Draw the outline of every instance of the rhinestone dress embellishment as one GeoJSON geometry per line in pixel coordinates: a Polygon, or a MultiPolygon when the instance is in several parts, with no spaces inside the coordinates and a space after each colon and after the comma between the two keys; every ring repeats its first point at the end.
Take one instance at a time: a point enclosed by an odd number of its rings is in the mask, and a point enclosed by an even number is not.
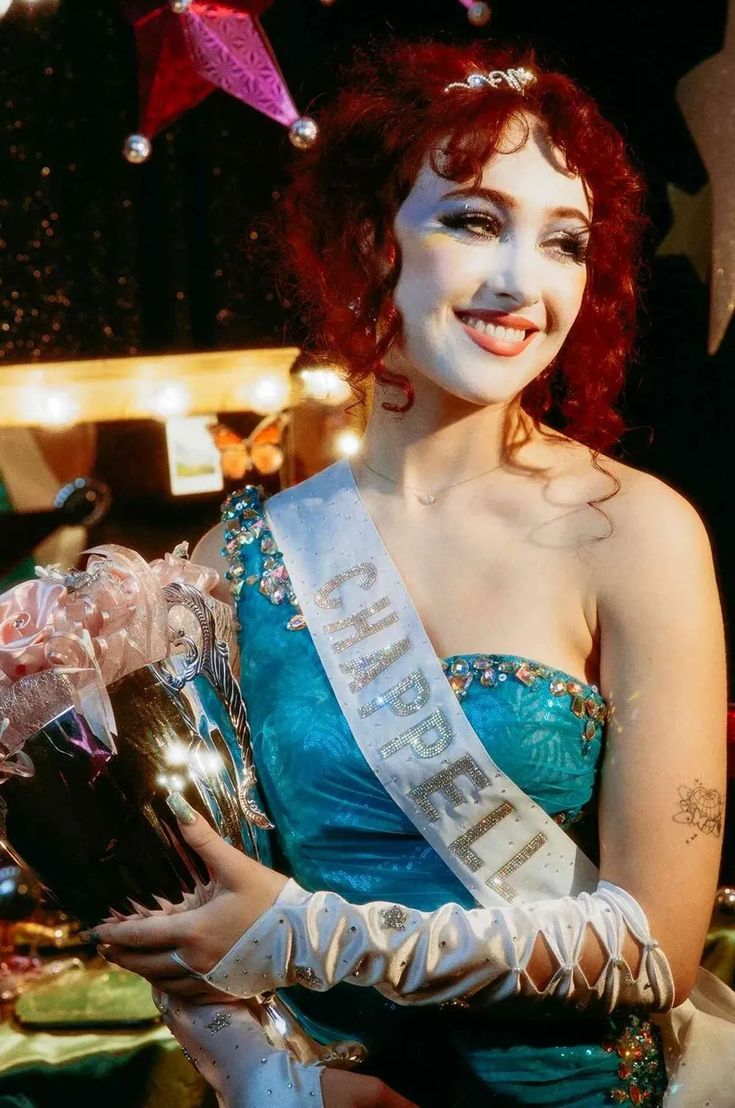
{"type": "Polygon", "coordinates": [[[619,1060],[617,1075],[621,1083],[609,1092],[611,1103],[647,1105],[651,1108],[659,1108],[668,1083],[660,1030],[647,1016],[645,1010],[639,1012],[612,1014],[608,1017],[609,1034],[601,1044],[606,1053],[617,1053],[619,1060]]]}
{"type": "Polygon", "coordinates": [[[408,921],[409,915],[400,905],[395,905],[380,911],[380,917],[381,925],[384,929],[389,930],[404,931],[406,922],[408,921]]]}
{"type": "Polygon", "coordinates": [[[265,494],[263,486],[246,485],[243,489],[229,495],[221,506],[225,542],[221,552],[228,562],[228,569],[224,575],[230,583],[234,599],[238,600],[245,585],[258,585],[259,591],[274,605],[288,604],[297,611],[284,623],[287,631],[297,631],[306,627],[306,622],[295,595],[283,558],[267,525],[261,502],[265,494]],[[244,576],[245,570],[242,559],[244,546],[253,544],[258,539],[263,560],[261,572],[244,576]]]}
{"type": "Polygon", "coordinates": [[[231,1023],[232,1017],[231,1013],[227,1012],[218,1012],[205,1026],[207,1030],[214,1034],[229,1027],[231,1023]]]}
{"type": "Polygon", "coordinates": [[[493,687],[511,676],[527,687],[536,687],[539,681],[547,679],[550,693],[555,697],[569,697],[569,710],[584,722],[581,734],[582,753],[586,755],[593,740],[601,734],[601,729],[607,718],[607,706],[595,686],[585,686],[569,678],[563,678],[558,671],[537,662],[508,656],[490,654],[471,657],[453,656],[442,660],[441,664],[450,685],[460,701],[464,698],[476,677],[481,687],[493,687]]]}
{"type": "Polygon", "coordinates": [[[297,967],[295,971],[295,978],[299,983],[308,987],[314,987],[323,985],[322,980],[318,977],[313,969],[309,967],[297,967]]]}

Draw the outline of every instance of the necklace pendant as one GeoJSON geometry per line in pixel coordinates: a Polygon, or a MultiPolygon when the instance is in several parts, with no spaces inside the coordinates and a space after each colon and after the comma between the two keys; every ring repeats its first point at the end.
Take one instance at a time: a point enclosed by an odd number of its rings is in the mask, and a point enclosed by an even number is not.
{"type": "Polygon", "coordinates": [[[417,495],[417,498],[420,503],[427,505],[431,505],[436,501],[436,497],[432,493],[428,491],[417,495]]]}

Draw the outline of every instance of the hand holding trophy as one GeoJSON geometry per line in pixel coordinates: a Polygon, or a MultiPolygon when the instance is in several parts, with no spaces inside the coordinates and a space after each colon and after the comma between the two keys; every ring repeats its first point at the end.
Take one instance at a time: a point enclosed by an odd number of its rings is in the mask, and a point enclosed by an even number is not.
{"type": "MultiPolygon", "coordinates": [[[[38,577],[0,595],[0,834],[12,856],[34,870],[45,890],[88,927],[132,913],[161,916],[206,902],[212,889],[206,865],[189,843],[166,800],[175,792],[215,827],[226,843],[266,866],[270,864],[269,822],[257,794],[247,712],[233,669],[237,651],[234,612],[210,594],[217,582],[216,571],[190,563],[183,543],[170,555],[149,564],[132,549],[110,545],[91,550],[85,570],[62,573],[57,566],[37,570],[38,577]]],[[[349,1067],[361,1057],[360,1043],[319,1044],[301,1029],[280,995],[271,992],[248,1002],[270,1043],[302,1061],[349,1067]]]]}

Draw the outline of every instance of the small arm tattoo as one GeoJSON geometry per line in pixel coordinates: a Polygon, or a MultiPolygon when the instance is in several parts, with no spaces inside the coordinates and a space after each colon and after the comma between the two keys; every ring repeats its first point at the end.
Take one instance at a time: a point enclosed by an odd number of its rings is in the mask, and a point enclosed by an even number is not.
{"type": "Polygon", "coordinates": [[[673,817],[674,822],[689,825],[695,829],[688,842],[697,837],[697,829],[705,834],[717,836],[721,835],[725,803],[723,794],[716,789],[707,789],[699,779],[695,779],[694,787],[679,786],[678,791],[679,797],[677,809],[673,817]]]}

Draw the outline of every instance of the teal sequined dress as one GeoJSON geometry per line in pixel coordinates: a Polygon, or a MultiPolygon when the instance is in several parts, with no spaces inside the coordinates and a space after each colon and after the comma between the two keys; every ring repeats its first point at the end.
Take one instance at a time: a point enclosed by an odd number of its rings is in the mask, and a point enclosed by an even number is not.
{"type": "MultiPolygon", "coordinates": [[[[241,683],[249,714],[260,791],[276,831],[271,836],[272,864],[311,891],[329,888],[357,905],[379,899],[430,911],[449,901],[473,908],[473,898],[380,785],[353,739],[324,672],[263,511],[262,489],[250,485],[224,502],[226,553],[240,621],[241,683]]],[[[516,1000],[479,1013],[456,1004],[421,1007],[398,1006],[374,990],[343,983],[325,993],[297,986],[281,992],[304,1026],[321,1042],[356,1037],[369,1048],[365,1068],[423,1108],[492,1105],[602,1106],[617,1103],[660,1105],[666,1079],[659,1033],[643,1011],[594,1016],[562,1002],[516,1000]]],[[[473,654],[443,659],[444,670],[472,725],[498,765],[597,861],[596,800],[607,706],[597,688],[535,660],[512,655],[473,654]]]]}

